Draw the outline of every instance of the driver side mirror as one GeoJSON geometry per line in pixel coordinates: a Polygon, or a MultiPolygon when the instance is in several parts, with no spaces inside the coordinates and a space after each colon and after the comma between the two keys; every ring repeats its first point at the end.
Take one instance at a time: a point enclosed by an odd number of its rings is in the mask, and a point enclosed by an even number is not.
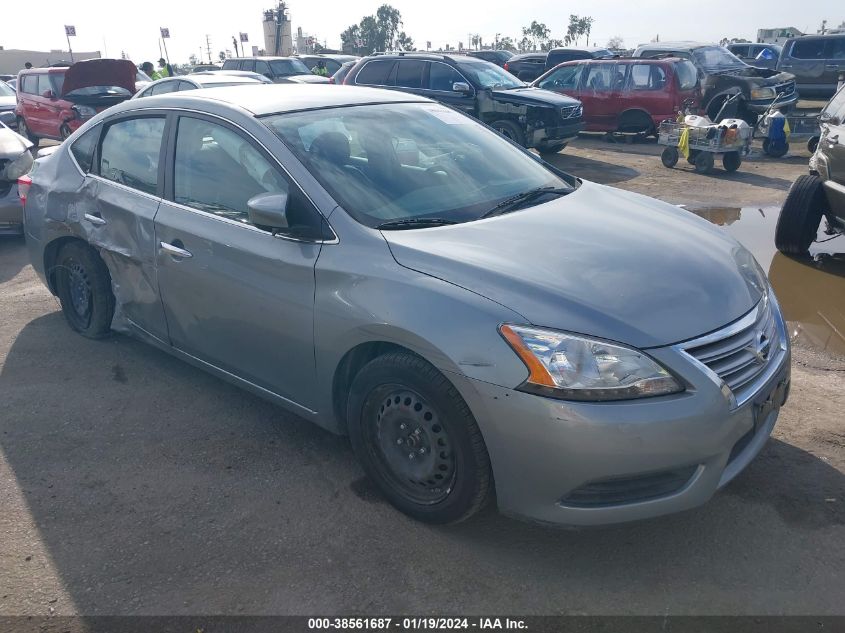
{"type": "Polygon", "coordinates": [[[43,98],[51,99],[52,100],[56,98],[55,93],[51,90],[46,90],[42,95],[43,98]]]}
{"type": "Polygon", "coordinates": [[[275,192],[258,194],[247,201],[249,223],[258,227],[275,233],[288,227],[286,212],[288,197],[286,193],[275,192]]]}
{"type": "Polygon", "coordinates": [[[471,93],[471,88],[469,84],[465,82],[454,82],[452,86],[452,91],[462,93],[471,93]]]}

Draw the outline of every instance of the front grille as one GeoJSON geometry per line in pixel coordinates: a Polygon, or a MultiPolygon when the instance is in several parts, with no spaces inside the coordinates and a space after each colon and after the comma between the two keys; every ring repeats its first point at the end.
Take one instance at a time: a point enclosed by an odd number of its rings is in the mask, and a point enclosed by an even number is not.
{"type": "Polygon", "coordinates": [[[685,352],[704,365],[719,377],[730,389],[739,403],[744,401],[756,378],[762,374],[773,358],[777,356],[781,343],[774,311],[768,299],[764,298],[752,312],[738,322],[718,332],[682,346],[685,352]]]}
{"type": "Polygon", "coordinates": [[[561,500],[561,504],[573,507],[597,507],[639,502],[670,495],[684,487],[696,471],[697,465],[682,468],[639,475],[612,478],[590,482],[572,491],[561,500]]]}
{"type": "Polygon", "coordinates": [[[795,93],[795,82],[791,80],[777,85],[775,87],[776,94],[780,97],[788,97],[795,93]]]}
{"type": "Polygon", "coordinates": [[[583,109],[581,105],[575,105],[573,106],[566,106],[561,108],[560,112],[562,119],[578,118],[582,116],[583,109]]]}

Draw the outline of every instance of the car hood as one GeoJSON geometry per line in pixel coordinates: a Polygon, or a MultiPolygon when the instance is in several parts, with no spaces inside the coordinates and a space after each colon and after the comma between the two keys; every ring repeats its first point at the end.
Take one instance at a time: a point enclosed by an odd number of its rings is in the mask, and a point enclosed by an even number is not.
{"type": "Polygon", "coordinates": [[[14,109],[16,106],[17,100],[15,96],[5,97],[7,96],[0,96],[0,110],[14,109]]]}
{"type": "Polygon", "coordinates": [[[330,83],[328,77],[310,74],[304,74],[302,75],[294,75],[285,77],[285,79],[291,82],[298,83],[330,83]]]}
{"type": "Polygon", "coordinates": [[[655,347],[690,339],[717,329],[747,313],[763,297],[758,265],[744,248],[718,228],[684,210],[643,196],[587,182],[573,193],[541,205],[486,220],[429,229],[382,232],[398,264],[471,290],[519,313],[528,323],[614,340],[642,348],[655,347]]]}
{"type": "Polygon", "coordinates": [[[130,60],[106,59],[95,59],[75,63],[67,69],[62,89],[63,97],[76,90],[96,86],[116,86],[128,90],[132,95],[135,91],[136,67],[130,60]]]}
{"type": "Polygon", "coordinates": [[[538,88],[528,87],[506,90],[492,90],[492,96],[494,100],[502,102],[543,107],[561,107],[577,105],[581,102],[569,96],[538,88]]]}
{"type": "Polygon", "coordinates": [[[779,72],[773,69],[755,66],[746,66],[734,70],[719,72],[707,71],[705,68],[705,72],[714,76],[727,76],[747,78],[754,86],[768,86],[786,82],[794,79],[794,75],[786,72],[779,72]]]}
{"type": "Polygon", "coordinates": [[[18,157],[25,151],[31,148],[34,145],[27,139],[8,128],[0,126],[0,159],[13,159],[18,157]]]}

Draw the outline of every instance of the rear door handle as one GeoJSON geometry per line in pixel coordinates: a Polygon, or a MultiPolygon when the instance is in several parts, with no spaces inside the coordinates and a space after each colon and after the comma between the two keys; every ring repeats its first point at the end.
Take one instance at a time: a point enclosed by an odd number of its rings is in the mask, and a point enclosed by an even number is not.
{"type": "Polygon", "coordinates": [[[89,213],[85,213],[84,216],[85,219],[92,224],[97,225],[104,225],[108,222],[101,217],[99,213],[95,213],[93,214],[89,213]]]}
{"type": "Polygon", "coordinates": [[[168,254],[176,258],[192,258],[192,253],[182,248],[183,244],[180,240],[175,240],[174,243],[160,242],[160,251],[168,254]]]}

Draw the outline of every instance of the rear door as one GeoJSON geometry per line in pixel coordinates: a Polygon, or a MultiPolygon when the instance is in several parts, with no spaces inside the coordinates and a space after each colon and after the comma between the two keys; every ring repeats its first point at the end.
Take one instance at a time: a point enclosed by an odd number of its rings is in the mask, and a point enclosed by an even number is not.
{"type": "Polygon", "coordinates": [[[112,275],[113,286],[118,303],[117,313],[127,319],[130,324],[162,341],[167,341],[167,331],[160,299],[155,265],[154,218],[159,207],[163,176],[162,145],[166,123],[165,113],[139,115],[135,114],[113,120],[103,125],[91,178],[95,181],[91,207],[85,209],[80,221],[91,243],[99,247],[112,275]]]}
{"type": "Polygon", "coordinates": [[[322,215],[276,162],[256,141],[241,130],[215,118],[194,115],[178,117],[178,126],[172,134],[168,173],[174,176],[154,223],[159,284],[172,345],[179,350],[290,401],[312,408],[315,378],[313,337],[314,267],[321,248],[322,215]],[[262,193],[287,193],[288,226],[303,227],[298,240],[250,224],[246,201],[262,193]]]}
{"type": "Polygon", "coordinates": [[[40,100],[38,97],[38,74],[27,74],[21,76],[21,84],[19,87],[19,92],[20,114],[24,119],[28,128],[34,133],[40,133],[42,124],[39,119],[40,100]]]}
{"type": "Polygon", "coordinates": [[[673,87],[665,65],[661,63],[618,64],[628,68],[628,76],[624,88],[619,97],[619,112],[636,110],[646,111],[656,125],[665,118],[674,118],[674,111],[673,87]]]}

